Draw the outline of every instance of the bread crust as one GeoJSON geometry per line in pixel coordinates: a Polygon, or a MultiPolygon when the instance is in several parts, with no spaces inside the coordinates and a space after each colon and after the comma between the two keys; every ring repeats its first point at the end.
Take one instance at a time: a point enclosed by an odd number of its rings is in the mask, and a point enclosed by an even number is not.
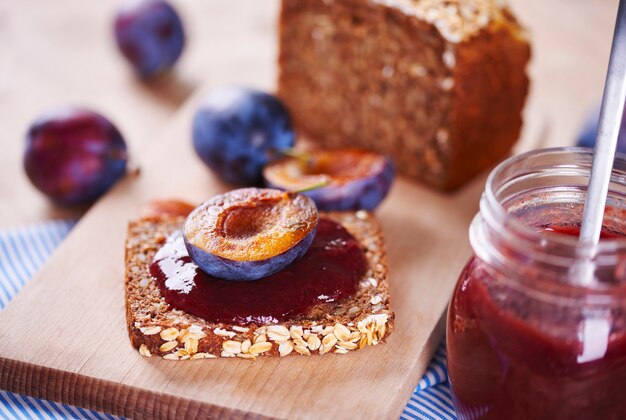
{"type": "Polygon", "coordinates": [[[155,281],[149,273],[149,266],[155,253],[171,233],[183,226],[184,216],[170,215],[146,216],[129,223],[125,254],[126,277],[125,282],[127,327],[131,343],[144,356],[159,356],[169,360],[201,359],[219,357],[234,357],[253,359],[261,355],[280,356],[299,354],[305,355],[334,353],[343,354],[385,341],[393,329],[394,315],[390,308],[387,274],[387,266],[383,235],[379,224],[373,215],[364,211],[357,212],[337,212],[320,214],[341,224],[361,243],[368,265],[368,270],[359,284],[359,290],[354,297],[338,304],[325,304],[314,307],[306,314],[278,324],[256,324],[236,325],[221,323],[213,323],[172,308],[164,300],[155,281]]]}

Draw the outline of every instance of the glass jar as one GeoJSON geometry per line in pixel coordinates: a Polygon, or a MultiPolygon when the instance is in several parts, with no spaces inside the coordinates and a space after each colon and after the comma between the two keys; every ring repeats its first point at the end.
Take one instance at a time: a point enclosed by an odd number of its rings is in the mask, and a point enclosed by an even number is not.
{"type": "Polygon", "coordinates": [[[592,158],[591,150],[579,148],[559,148],[533,151],[507,160],[498,166],[489,176],[480,205],[480,211],[471,224],[470,239],[474,253],[459,278],[448,311],[447,332],[448,368],[454,403],[460,419],[626,419],[626,161],[622,155],[615,162],[603,227],[603,237],[592,260],[581,262],[580,255],[592,255],[590,247],[581,247],[577,241],[592,158]]]}

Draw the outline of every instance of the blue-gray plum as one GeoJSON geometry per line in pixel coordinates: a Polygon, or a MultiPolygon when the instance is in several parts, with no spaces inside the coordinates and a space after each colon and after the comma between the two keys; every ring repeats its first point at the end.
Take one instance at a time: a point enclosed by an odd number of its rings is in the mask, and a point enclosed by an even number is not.
{"type": "Polygon", "coordinates": [[[182,21],[173,7],[163,0],[130,0],[124,2],[116,14],[114,24],[114,32],[118,48],[133,67],[138,75],[143,78],[150,78],[170,70],[178,60],[184,50],[185,38],[182,21]]]}
{"type": "Polygon", "coordinates": [[[225,87],[212,91],[197,111],[193,120],[193,144],[196,152],[205,164],[214,171],[219,178],[226,182],[239,185],[252,186],[262,185],[262,168],[284,150],[293,147],[295,140],[295,135],[290,116],[286,108],[278,98],[260,91],[238,87],[225,87]]]}
{"type": "Polygon", "coordinates": [[[127,162],[127,149],[125,141],[116,127],[102,115],[86,109],[78,108],[62,108],[39,117],[29,128],[26,137],[26,144],[23,162],[26,173],[35,187],[56,202],[65,205],[78,205],[91,203],[103,194],[119,179],[125,174],[127,162]]]}
{"type": "MultiPolygon", "coordinates": [[[[598,108],[590,112],[590,113],[577,139],[576,146],[595,148],[595,146],[597,133],[598,129],[600,109],[598,108]]],[[[624,124],[624,120],[626,120],[623,115],[618,138],[617,151],[622,153],[626,153],[626,124],[624,124]]],[[[626,116],[626,109],[624,113],[626,116]]]]}
{"type": "Polygon", "coordinates": [[[313,201],[304,195],[272,189],[242,188],[216,196],[206,201],[191,212],[185,222],[183,229],[183,238],[191,259],[206,273],[226,280],[241,281],[256,280],[276,273],[304,255],[313,241],[318,221],[318,213],[313,201]]]}
{"type": "Polygon", "coordinates": [[[321,187],[302,192],[314,200],[320,211],[372,210],[380,204],[389,192],[394,176],[394,168],[391,160],[386,156],[354,149],[345,149],[341,150],[333,150],[304,152],[299,156],[283,158],[268,165],[263,171],[265,182],[268,187],[292,191],[303,190],[319,185],[321,187]]]}

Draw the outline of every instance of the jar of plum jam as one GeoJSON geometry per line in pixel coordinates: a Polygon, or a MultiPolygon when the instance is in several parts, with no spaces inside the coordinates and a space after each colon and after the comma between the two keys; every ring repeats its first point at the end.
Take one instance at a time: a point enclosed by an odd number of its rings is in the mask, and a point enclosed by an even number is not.
{"type": "Polygon", "coordinates": [[[626,161],[623,157],[616,158],[605,215],[602,237],[593,259],[585,265],[577,256],[594,254],[577,243],[592,158],[591,150],[578,147],[539,150],[511,158],[499,165],[489,176],[480,205],[480,211],[471,224],[470,239],[474,253],[461,274],[449,307],[447,325],[447,359],[454,404],[460,419],[626,419],[626,161]]]}

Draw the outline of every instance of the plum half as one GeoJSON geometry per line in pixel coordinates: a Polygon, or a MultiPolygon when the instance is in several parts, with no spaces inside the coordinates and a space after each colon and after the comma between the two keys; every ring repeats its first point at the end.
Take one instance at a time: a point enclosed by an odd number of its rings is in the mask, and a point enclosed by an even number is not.
{"type": "Polygon", "coordinates": [[[192,211],[186,219],[183,229],[184,242],[191,258],[202,270],[213,276],[228,280],[239,281],[247,281],[256,280],[278,272],[305,254],[313,241],[318,221],[318,214],[314,201],[303,195],[272,189],[242,188],[209,199],[192,211]]]}
{"type": "Polygon", "coordinates": [[[263,173],[266,185],[271,188],[276,188],[290,191],[305,190],[316,185],[324,185],[304,192],[315,201],[318,209],[322,211],[373,210],[380,204],[389,192],[394,176],[394,170],[392,162],[388,157],[379,154],[353,149],[303,152],[300,156],[287,157],[274,162],[266,166],[263,173]]]}

